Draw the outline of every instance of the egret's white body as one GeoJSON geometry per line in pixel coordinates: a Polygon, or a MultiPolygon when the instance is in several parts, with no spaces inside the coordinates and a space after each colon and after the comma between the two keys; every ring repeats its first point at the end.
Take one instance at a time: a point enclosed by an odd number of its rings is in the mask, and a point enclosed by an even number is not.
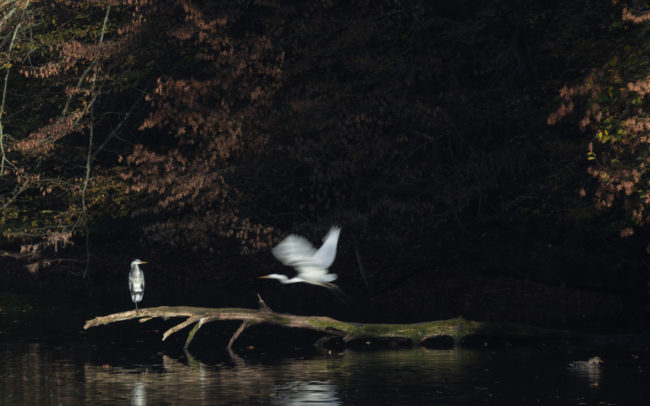
{"type": "Polygon", "coordinates": [[[329,268],[332,264],[336,256],[336,250],[341,228],[333,226],[324,238],[322,246],[317,250],[312,245],[309,241],[300,236],[291,234],[272,249],[272,254],[284,265],[293,267],[298,273],[295,277],[291,278],[281,274],[270,274],[260,278],[276,279],[285,284],[297,283],[301,282],[325,287],[341,293],[339,288],[331,282],[337,279],[337,275],[329,272],[329,268]]]}
{"type": "Polygon", "coordinates": [[[134,302],[136,311],[138,303],[142,300],[144,293],[145,282],[144,275],[143,271],[139,267],[140,264],[144,264],[148,263],[139,259],[136,259],[131,262],[131,268],[129,274],[129,287],[132,300],[134,302]]]}

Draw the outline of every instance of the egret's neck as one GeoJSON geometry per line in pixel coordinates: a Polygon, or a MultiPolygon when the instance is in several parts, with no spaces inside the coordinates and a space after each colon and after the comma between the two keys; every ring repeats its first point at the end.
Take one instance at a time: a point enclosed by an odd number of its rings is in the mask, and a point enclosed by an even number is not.
{"type": "Polygon", "coordinates": [[[271,279],[275,279],[279,281],[280,283],[285,284],[300,282],[300,280],[295,280],[298,278],[293,278],[289,279],[286,275],[278,274],[271,274],[266,276],[266,278],[271,279]]]}

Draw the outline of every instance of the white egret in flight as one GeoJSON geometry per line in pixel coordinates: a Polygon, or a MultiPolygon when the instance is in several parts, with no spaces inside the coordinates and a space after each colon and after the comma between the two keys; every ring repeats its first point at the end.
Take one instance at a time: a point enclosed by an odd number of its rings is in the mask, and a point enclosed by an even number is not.
{"type": "Polygon", "coordinates": [[[334,262],[338,240],[341,231],[340,227],[332,226],[323,240],[322,245],[317,251],[309,241],[300,236],[292,234],[287,237],[272,249],[272,254],[284,265],[292,267],[299,273],[292,278],[281,274],[270,274],[259,278],[275,279],[279,280],[282,284],[288,284],[301,282],[315,285],[325,287],[344,297],[344,295],[338,286],[332,283],[337,278],[337,274],[329,273],[328,269],[334,262]]]}
{"type": "Polygon", "coordinates": [[[135,304],[135,309],[137,313],[137,304],[142,300],[144,292],[145,282],[144,275],[143,271],[139,267],[140,264],[144,264],[148,263],[139,259],[136,259],[131,262],[131,268],[129,274],[129,287],[132,300],[135,304]]]}

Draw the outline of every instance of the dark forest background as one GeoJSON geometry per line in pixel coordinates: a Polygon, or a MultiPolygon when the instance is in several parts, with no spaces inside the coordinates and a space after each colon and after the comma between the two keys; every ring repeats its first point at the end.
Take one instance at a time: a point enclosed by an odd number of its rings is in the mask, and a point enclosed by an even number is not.
{"type": "Polygon", "coordinates": [[[129,262],[136,257],[148,260],[146,306],[159,304],[252,305],[258,291],[275,310],[324,313],[365,320],[410,321],[461,315],[469,318],[536,322],[540,324],[622,322],[633,328],[646,328],[650,306],[648,260],[648,146],[649,38],[643,1],[534,0],[440,1],[358,0],[278,1],[268,0],[196,1],[182,0],[40,1],[10,0],[0,4],[0,186],[2,266],[0,288],[88,298],[116,308],[131,307],[125,285],[129,262]],[[319,287],[275,284],[255,278],[268,272],[286,272],[268,250],[289,233],[301,234],[317,244],[334,223],[343,227],[338,255],[332,269],[354,303],[341,304],[319,287]]]}

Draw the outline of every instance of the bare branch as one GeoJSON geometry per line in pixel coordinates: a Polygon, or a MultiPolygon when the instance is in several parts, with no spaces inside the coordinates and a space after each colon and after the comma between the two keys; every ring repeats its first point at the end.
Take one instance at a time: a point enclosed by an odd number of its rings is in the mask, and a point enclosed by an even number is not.
{"type": "Polygon", "coordinates": [[[245,320],[234,333],[229,342],[227,346],[229,353],[232,349],[232,345],[245,329],[250,325],[249,321],[245,320]]]}
{"type": "MultiPolygon", "coordinates": [[[[82,201],[82,210],[84,221],[84,226],[86,257],[86,263],[82,278],[86,277],[88,272],[90,260],[89,239],[88,221],[86,201],[86,192],[90,177],[93,145],[94,131],[94,103],[92,103],[90,109],[89,141],[88,146],[85,173],[82,189],[81,197],[82,201]]],[[[107,8],[99,40],[100,45],[103,41],[105,31],[111,7],[110,4],[107,8]]],[[[95,89],[96,85],[97,71],[95,70],[92,81],[91,90],[92,100],[96,99],[95,89]]]]}
{"type": "MultiPolygon", "coordinates": [[[[459,317],[454,319],[408,324],[388,324],[356,323],[345,322],[322,316],[303,316],[273,312],[267,307],[263,306],[259,309],[233,308],[224,308],[172,307],[165,306],[128,311],[95,318],[86,322],[83,329],[133,319],[188,317],[185,321],[167,330],[163,336],[163,340],[191,324],[196,323],[188,335],[184,348],[187,349],[195,334],[203,325],[213,321],[238,320],[243,322],[232,336],[226,348],[232,355],[232,345],[247,328],[254,324],[262,324],[275,325],[288,328],[299,328],[318,332],[331,339],[337,339],[345,345],[354,346],[374,344],[396,346],[422,345],[428,347],[462,345],[478,345],[483,346],[492,343],[500,344],[563,343],[570,342],[588,345],[629,345],[634,342],[638,345],[647,345],[650,341],[650,335],[597,335],[561,330],[547,329],[514,323],[478,322],[459,317]]],[[[313,345],[320,345],[329,340],[320,338],[313,345]]]]}
{"type": "Polygon", "coordinates": [[[179,324],[167,330],[163,335],[162,341],[163,340],[164,341],[172,334],[200,320],[200,318],[196,317],[188,317],[186,320],[179,324]]]}
{"type": "MultiPolygon", "coordinates": [[[[5,163],[12,164],[7,158],[4,144],[4,126],[3,121],[5,109],[6,96],[7,92],[9,75],[11,68],[10,64],[6,69],[2,94],[2,98],[0,106],[0,176],[3,176],[4,172],[5,163]]],[[[19,22],[15,28],[13,34],[9,47],[7,54],[8,63],[9,65],[11,60],[10,58],[11,52],[13,48],[16,36],[21,26],[19,22]]]]}

